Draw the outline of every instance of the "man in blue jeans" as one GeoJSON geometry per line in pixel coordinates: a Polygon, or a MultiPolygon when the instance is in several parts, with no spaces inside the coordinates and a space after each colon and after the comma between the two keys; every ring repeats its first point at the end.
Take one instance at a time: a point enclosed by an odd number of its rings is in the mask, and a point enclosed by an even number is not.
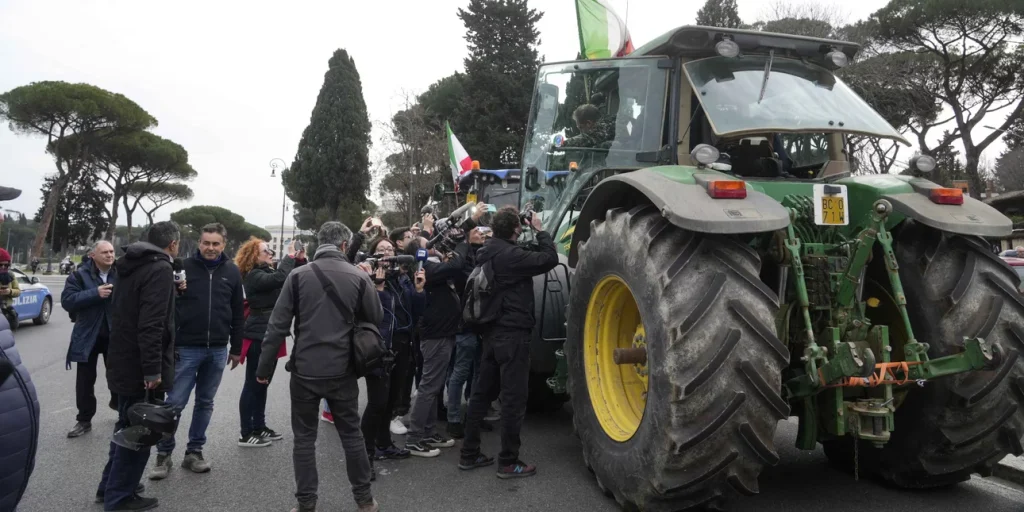
{"type": "MultiPolygon", "coordinates": [[[[233,370],[239,364],[244,324],[243,296],[241,275],[236,265],[223,255],[227,233],[223,225],[215,223],[203,227],[197,252],[183,262],[187,283],[186,291],[176,301],[176,357],[174,385],[166,401],[179,411],[185,409],[194,387],[196,397],[188,435],[188,443],[181,467],[196,473],[208,473],[212,467],[201,452],[206,441],[206,431],[212,418],[214,401],[226,365],[230,364],[233,370]]],[[[171,455],[175,447],[174,437],[158,443],[156,463],[149,476],[152,481],[166,478],[172,466],[171,455]]]]}

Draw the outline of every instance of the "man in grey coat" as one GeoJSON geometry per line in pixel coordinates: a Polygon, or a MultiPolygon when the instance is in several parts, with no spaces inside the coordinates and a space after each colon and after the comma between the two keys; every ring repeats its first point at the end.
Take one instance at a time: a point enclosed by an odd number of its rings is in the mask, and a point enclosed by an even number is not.
{"type": "Polygon", "coordinates": [[[295,322],[293,353],[285,369],[292,374],[290,385],[292,430],[294,438],[293,461],[297,489],[296,494],[298,505],[292,512],[310,512],[316,510],[318,477],[315,452],[320,400],[325,398],[332,412],[345,454],[348,477],[360,512],[377,512],[378,506],[371,493],[371,469],[360,427],[357,378],[350,364],[351,340],[354,325],[347,318],[379,325],[384,314],[377,294],[368,274],[354,266],[345,256],[352,232],[340,222],[326,222],[318,232],[319,245],[310,263],[293,271],[285,283],[270,318],[256,375],[258,383],[268,383],[276,367],[278,350],[295,322]],[[328,296],[315,270],[320,271],[341,300],[342,312],[328,296]]]}

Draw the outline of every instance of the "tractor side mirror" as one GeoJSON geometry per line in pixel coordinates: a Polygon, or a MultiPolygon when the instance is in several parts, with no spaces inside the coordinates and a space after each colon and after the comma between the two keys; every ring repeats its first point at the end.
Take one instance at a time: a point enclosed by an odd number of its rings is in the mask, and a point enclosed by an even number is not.
{"type": "Polygon", "coordinates": [[[535,191],[540,188],[540,184],[539,171],[536,166],[531,166],[527,168],[526,175],[524,182],[525,188],[530,191],[535,191]]]}
{"type": "Polygon", "coordinates": [[[433,190],[431,195],[431,199],[436,202],[439,202],[443,200],[445,192],[445,189],[443,183],[438,183],[434,185],[433,190]]]}

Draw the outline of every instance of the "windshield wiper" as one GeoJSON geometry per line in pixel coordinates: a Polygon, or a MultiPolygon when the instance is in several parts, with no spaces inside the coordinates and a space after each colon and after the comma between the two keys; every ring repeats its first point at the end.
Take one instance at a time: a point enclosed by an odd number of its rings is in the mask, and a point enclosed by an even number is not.
{"type": "Polygon", "coordinates": [[[773,48],[769,53],[769,58],[766,64],[759,97],[757,103],[760,104],[765,94],[768,80],[770,75],[771,69],[773,62],[774,52],[773,48]]]}

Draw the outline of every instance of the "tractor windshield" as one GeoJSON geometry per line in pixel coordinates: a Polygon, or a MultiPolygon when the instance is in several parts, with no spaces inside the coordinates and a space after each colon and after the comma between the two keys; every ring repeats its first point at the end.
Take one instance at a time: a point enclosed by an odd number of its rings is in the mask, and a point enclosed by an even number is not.
{"type": "Polygon", "coordinates": [[[576,196],[603,170],[613,172],[654,165],[657,159],[647,157],[657,154],[663,143],[663,126],[669,70],[658,66],[659,58],[627,58],[551,64],[541,67],[535,91],[523,160],[523,193],[520,199],[522,208],[529,204],[543,219],[547,230],[560,220],[552,217],[564,213],[576,196]]]}
{"type": "Polygon", "coordinates": [[[893,139],[910,145],[894,128],[831,72],[818,66],[798,60],[757,55],[733,58],[713,57],[685,63],[685,72],[716,136],[755,135],[770,133],[845,133],[893,139]]]}

